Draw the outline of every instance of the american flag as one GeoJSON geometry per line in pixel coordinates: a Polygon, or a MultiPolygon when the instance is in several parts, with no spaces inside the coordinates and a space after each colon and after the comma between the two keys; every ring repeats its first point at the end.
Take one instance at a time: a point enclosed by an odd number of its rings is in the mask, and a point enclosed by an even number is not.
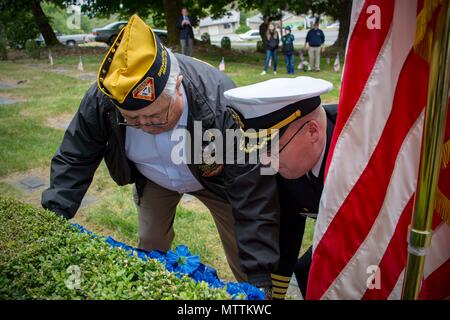
{"type": "MultiPolygon", "coordinates": [[[[400,299],[407,257],[407,234],[411,220],[418,175],[425,108],[427,104],[427,94],[429,71],[429,63],[413,44],[417,40],[416,25],[420,20],[424,26],[424,17],[430,17],[424,10],[432,10],[431,19],[425,20],[425,32],[433,32],[433,22],[447,1],[440,1],[440,5],[430,6],[423,0],[354,0],[353,4],[346,58],[343,72],[337,122],[328,157],[326,171],[326,179],[315,229],[313,245],[313,259],[308,282],[307,299],[400,299]],[[379,28],[373,19],[378,10],[379,28]]],[[[441,299],[450,296],[450,118],[448,116],[443,159],[432,229],[433,233],[432,242],[427,252],[420,299],[441,299]]]]}
{"type": "Polygon", "coordinates": [[[225,64],[224,57],[222,57],[222,59],[219,65],[219,70],[223,72],[224,70],[225,72],[225,64]]]}
{"type": "Polygon", "coordinates": [[[48,53],[49,63],[51,67],[52,65],[53,67],[54,63],[52,55],[51,50],[49,50],[48,53]]]}
{"type": "Polygon", "coordinates": [[[340,64],[339,53],[337,53],[336,56],[333,67],[335,72],[339,72],[340,70],[340,64]]]}
{"type": "Polygon", "coordinates": [[[80,55],[79,60],[79,62],[77,67],[78,71],[83,72],[84,72],[84,66],[82,61],[82,57],[80,55]]]}

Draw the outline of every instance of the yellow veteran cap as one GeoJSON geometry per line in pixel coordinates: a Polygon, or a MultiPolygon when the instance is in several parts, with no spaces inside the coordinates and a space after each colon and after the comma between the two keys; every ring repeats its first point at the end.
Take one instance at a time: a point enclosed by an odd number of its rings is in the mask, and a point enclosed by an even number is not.
{"type": "Polygon", "coordinates": [[[157,99],[164,89],[167,82],[170,71],[170,58],[167,50],[162,44],[151,28],[141,19],[137,15],[133,15],[126,26],[122,29],[101,64],[98,72],[97,81],[98,85],[102,92],[111,98],[116,105],[124,109],[131,110],[137,110],[147,106],[157,99]]]}

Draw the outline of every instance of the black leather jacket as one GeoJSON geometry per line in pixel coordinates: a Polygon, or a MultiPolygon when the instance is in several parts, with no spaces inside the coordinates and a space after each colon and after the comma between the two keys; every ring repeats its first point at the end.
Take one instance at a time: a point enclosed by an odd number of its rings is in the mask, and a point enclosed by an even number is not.
{"type": "MultiPolygon", "coordinates": [[[[119,186],[134,183],[140,196],[146,179],[137,170],[132,162],[127,159],[124,146],[126,127],[117,125],[122,119],[120,113],[111,102],[94,84],[85,95],[78,110],[65,133],[63,140],[51,163],[50,187],[42,193],[42,206],[68,218],[72,218],[78,209],[82,199],[92,181],[95,172],[103,158],[113,179],[119,186]]],[[[277,263],[279,256],[278,236],[279,218],[279,204],[275,176],[261,176],[258,165],[242,164],[226,164],[221,174],[210,178],[203,177],[200,170],[201,165],[190,164],[189,169],[205,188],[214,192],[230,202],[235,219],[235,229],[243,271],[247,273],[250,282],[259,286],[267,286],[271,284],[270,273],[277,263]]],[[[175,54],[179,62],[184,87],[189,105],[188,128],[194,140],[193,128],[194,120],[202,121],[202,130],[213,128],[223,131],[227,129],[238,128],[227,106],[223,92],[236,86],[231,80],[215,68],[201,61],[181,55],[175,54]]],[[[196,143],[191,143],[193,149],[196,143]]]]}

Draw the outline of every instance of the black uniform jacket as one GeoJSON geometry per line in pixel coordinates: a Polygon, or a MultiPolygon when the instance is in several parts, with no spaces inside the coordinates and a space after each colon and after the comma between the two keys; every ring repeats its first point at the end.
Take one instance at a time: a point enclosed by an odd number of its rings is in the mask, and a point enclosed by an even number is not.
{"type": "MultiPolygon", "coordinates": [[[[75,215],[100,163],[104,159],[113,180],[120,186],[135,182],[139,197],[147,180],[137,171],[133,163],[127,159],[124,146],[126,127],[118,125],[123,119],[108,97],[93,85],[85,95],[78,110],[65,133],[63,140],[51,163],[50,187],[42,193],[42,206],[68,218],[75,215]]],[[[270,274],[273,267],[277,264],[279,257],[279,204],[275,176],[260,175],[259,165],[243,164],[226,164],[221,174],[207,178],[202,176],[202,165],[188,164],[189,169],[205,188],[228,200],[232,206],[235,219],[235,228],[242,268],[247,274],[250,282],[259,286],[267,286],[271,283],[270,274]]],[[[194,121],[202,121],[202,130],[214,128],[220,130],[224,135],[226,129],[239,128],[228,109],[222,92],[235,87],[234,83],[220,71],[204,62],[175,53],[179,63],[184,87],[189,104],[188,129],[193,140],[194,121]]],[[[192,155],[203,151],[194,149],[196,144],[192,142],[192,155]]]]}
{"type": "Polygon", "coordinates": [[[317,214],[324,184],[324,174],[326,161],[334,128],[337,114],[337,105],[324,106],[327,117],[327,142],[319,177],[315,179],[310,179],[305,175],[297,179],[285,179],[277,175],[278,190],[280,198],[281,213],[280,230],[280,262],[276,273],[285,276],[290,277],[294,270],[301,246],[305,227],[306,218],[304,214],[310,215],[317,214]]]}

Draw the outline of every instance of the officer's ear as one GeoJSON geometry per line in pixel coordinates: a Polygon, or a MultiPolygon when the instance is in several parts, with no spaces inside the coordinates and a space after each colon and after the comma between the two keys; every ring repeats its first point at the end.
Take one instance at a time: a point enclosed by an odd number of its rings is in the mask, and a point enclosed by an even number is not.
{"type": "Polygon", "coordinates": [[[316,143],[319,139],[319,125],[317,121],[315,120],[310,120],[310,121],[307,126],[307,134],[309,138],[311,143],[316,143]]]}

